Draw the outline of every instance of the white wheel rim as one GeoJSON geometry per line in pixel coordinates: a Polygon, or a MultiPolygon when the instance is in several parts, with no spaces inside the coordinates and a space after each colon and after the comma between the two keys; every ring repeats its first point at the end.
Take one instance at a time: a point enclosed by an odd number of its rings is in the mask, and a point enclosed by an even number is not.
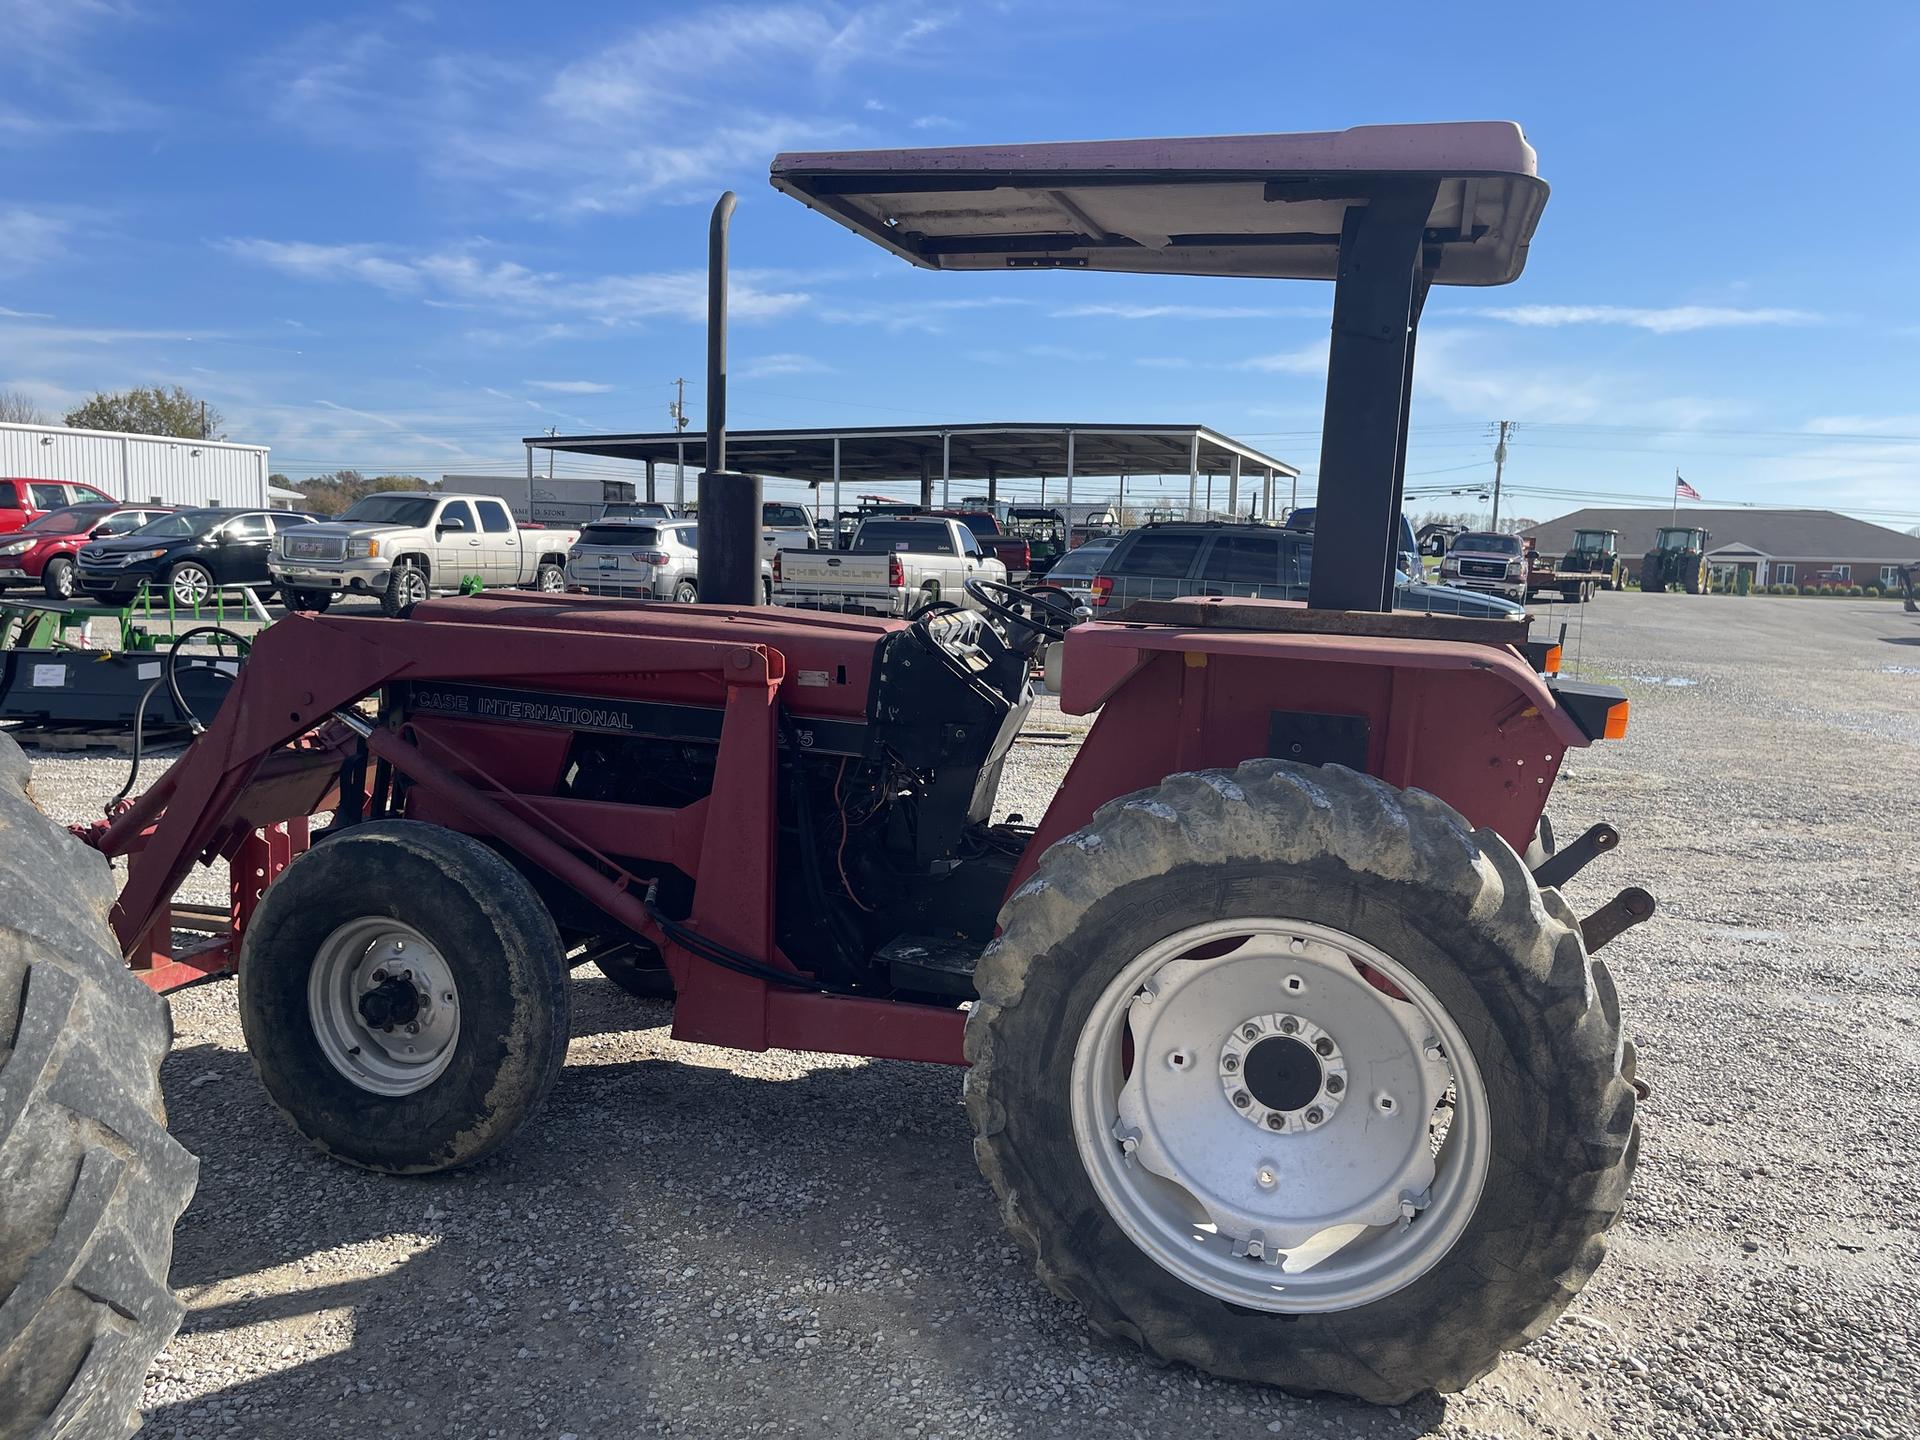
{"type": "Polygon", "coordinates": [[[1075,1049],[1071,1080],[1072,1124],[1083,1165],[1109,1216],[1151,1260],[1196,1289],[1244,1308],[1283,1313],[1329,1312],[1369,1304],[1409,1285],[1439,1262],[1463,1234],[1484,1190],[1491,1151],[1491,1123],[1480,1071],[1461,1029],[1425,985],[1397,961],[1349,934],[1301,920],[1253,917],[1191,927],[1151,947],[1122,970],[1094,1004],[1075,1049]],[[1395,999],[1366,978],[1363,966],[1405,996],[1395,999]]]}
{"type": "Polygon", "coordinates": [[[308,979],[309,1016],[321,1051],[333,1067],[358,1088],[380,1096],[401,1097],[426,1088],[444,1073],[456,1051],[460,1028],[459,995],[451,967],[430,942],[412,927],[386,916],[365,916],[338,926],[319,946],[308,979]],[[397,1023],[373,1024],[362,1005],[369,992],[395,993],[398,985],[412,992],[413,1014],[402,1009],[397,1023]]]}
{"type": "Polygon", "coordinates": [[[173,579],[173,589],[177,603],[187,606],[198,607],[206,600],[210,587],[206,576],[196,569],[188,568],[176,573],[173,579]]]}
{"type": "Polygon", "coordinates": [[[547,592],[556,592],[562,590],[564,583],[564,577],[559,571],[549,568],[542,571],[540,575],[540,589],[547,592]]]}

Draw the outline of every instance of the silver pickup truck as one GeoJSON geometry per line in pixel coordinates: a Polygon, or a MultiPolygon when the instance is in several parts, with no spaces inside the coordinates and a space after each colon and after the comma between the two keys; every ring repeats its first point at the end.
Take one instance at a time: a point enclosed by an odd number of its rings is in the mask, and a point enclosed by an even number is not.
{"type": "Polygon", "coordinates": [[[782,550],[774,560],[774,601],[776,605],[903,617],[929,602],[945,601],[970,609],[980,608],[963,588],[969,578],[1007,583],[1006,566],[984,553],[968,526],[954,519],[929,518],[871,519],[860,523],[847,550],[782,550]]]}
{"type": "Polygon", "coordinates": [[[471,576],[490,588],[524,587],[553,592],[564,590],[567,552],[580,536],[578,530],[518,526],[500,498],[477,495],[392,491],[362,497],[337,519],[282,532],[275,540],[267,568],[290,609],[324,610],[336,594],[352,592],[378,595],[387,614],[401,617],[435,591],[454,591],[471,576]]]}

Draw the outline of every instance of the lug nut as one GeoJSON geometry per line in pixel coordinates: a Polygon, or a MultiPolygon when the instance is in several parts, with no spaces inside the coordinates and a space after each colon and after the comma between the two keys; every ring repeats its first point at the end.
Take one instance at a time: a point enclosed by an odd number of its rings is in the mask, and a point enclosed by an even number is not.
{"type": "Polygon", "coordinates": [[[1306,1122],[1310,1125],[1319,1125],[1324,1119],[1324,1112],[1318,1107],[1310,1107],[1305,1114],[1306,1122]]]}
{"type": "Polygon", "coordinates": [[[1290,1016],[1282,1019],[1279,1025],[1280,1032],[1285,1035],[1292,1035],[1298,1031],[1298,1021],[1290,1016]]]}
{"type": "Polygon", "coordinates": [[[1258,1025],[1248,1024],[1242,1027],[1241,1034],[1244,1039],[1251,1041],[1259,1038],[1260,1032],[1258,1025]]]}
{"type": "Polygon", "coordinates": [[[372,980],[376,983],[382,983],[388,978],[387,973],[384,969],[376,969],[372,975],[372,980]]]}
{"type": "Polygon", "coordinates": [[[1286,1129],[1286,1121],[1284,1117],[1276,1112],[1267,1116],[1267,1127],[1276,1131],[1280,1131],[1286,1129]]]}
{"type": "Polygon", "coordinates": [[[418,1022],[409,1022],[406,1027],[408,1034],[417,1034],[420,1028],[418,1022]]]}
{"type": "Polygon", "coordinates": [[[1335,1046],[1330,1038],[1323,1036],[1314,1042],[1314,1048],[1319,1055],[1323,1057],[1329,1056],[1333,1053],[1335,1046]]]}
{"type": "Polygon", "coordinates": [[[1236,1073],[1240,1067],[1240,1062],[1237,1056],[1228,1055],[1222,1058],[1221,1067],[1224,1072],[1230,1074],[1236,1073]]]}
{"type": "Polygon", "coordinates": [[[1325,1088],[1330,1095],[1337,1095],[1343,1092],[1345,1085],[1344,1078],[1338,1075],[1330,1075],[1325,1082],[1325,1088]]]}
{"type": "Polygon", "coordinates": [[[1233,1103],[1237,1108],[1246,1109],[1251,1103],[1251,1095],[1245,1091],[1237,1091],[1231,1098],[1233,1103]]]}

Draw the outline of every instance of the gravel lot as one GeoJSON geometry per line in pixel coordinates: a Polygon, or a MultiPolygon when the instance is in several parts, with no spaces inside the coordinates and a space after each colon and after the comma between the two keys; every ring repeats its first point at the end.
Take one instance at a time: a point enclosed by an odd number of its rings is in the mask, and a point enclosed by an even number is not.
{"type": "MultiPolygon", "coordinates": [[[[1460,1436],[1909,1435],[1920,1422],[1920,1129],[1920,920],[1911,822],[1920,788],[1920,623],[1891,603],[1622,595],[1579,607],[1568,654],[1588,675],[1624,683],[1635,702],[1630,739],[1573,756],[1550,812],[1563,839],[1606,817],[1625,841],[1569,887],[1582,911],[1636,880],[1660,897],[1661,914],[1608,950],[1651,1084],[1639,1176],[1607,1264],[1561,1323],[1466,1394],[1392,1410],[1290,1397],[1154,1366],[1090,1333],[1019,1261],[971,1159],[956,1073],[932,1067],[783,1053],[753,1056],[671,1041],[666,1007],[632,1000],[596,976],[578,981],[570,1061],[541,1120],[495,1160],[443,1178],[389,1181],[319,1160],[272,1114],[244,1056],[228,983],[174,995],[177,1044],[164,1076],[175,1132],[203,1159],[200,1190],[179,1231],[173,1279],[191,1305],[185,1326],[148,1378],[148,1433],[163,1436],[320,1436],[352,1432],[447,1436],[810,1435],[1460,1436]]],[[[34,766],[41,802],[66,821],[87,818],[124,778],[124,761],[47,756],[34,766]]],[[[1073,753],[1059,742],[1021,747],[1002,804],[1036,817],[1073,753]]]]}

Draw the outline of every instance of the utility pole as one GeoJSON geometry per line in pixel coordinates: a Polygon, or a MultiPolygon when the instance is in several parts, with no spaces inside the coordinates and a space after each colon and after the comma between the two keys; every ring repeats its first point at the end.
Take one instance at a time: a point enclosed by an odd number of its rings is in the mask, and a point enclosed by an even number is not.
{"type": "Polygon", "coordinates": [[[676,506],[684,505],[684,486],[685,452],[684,434],[688,423],[684,402],[685,379],[678,376],[674,382],[676,389],[676,399],[670,405],[669,412],[679,438],[677,442],[675,497],[676,506]]]}
{"type": "Polygon", "coordinates": [[[206,403],[203,399],[200,403],[200,421],[201,439],[208,440],[207,409],[206,403]]]}
{"type": "MultiPolygon", "coordinates": [[[[549,450],[549,480],[552,481],[554,477],[554,451],[550,445],[549,450]]],[[[545,432],[550,438],[557,437],[557,427],[550,427],[545,432]]]]}
{"type": "Polygon", "coordinates": [[[1495,450],[1496,475],[1493,490],[1492,508],[1489,529],[1492,533],[1498,533],[1499,512],[1503,471],[1508,452],[1507,440],[1513,422],[1505,419],[1498,422],[1498,440],[1495,450]]]}

